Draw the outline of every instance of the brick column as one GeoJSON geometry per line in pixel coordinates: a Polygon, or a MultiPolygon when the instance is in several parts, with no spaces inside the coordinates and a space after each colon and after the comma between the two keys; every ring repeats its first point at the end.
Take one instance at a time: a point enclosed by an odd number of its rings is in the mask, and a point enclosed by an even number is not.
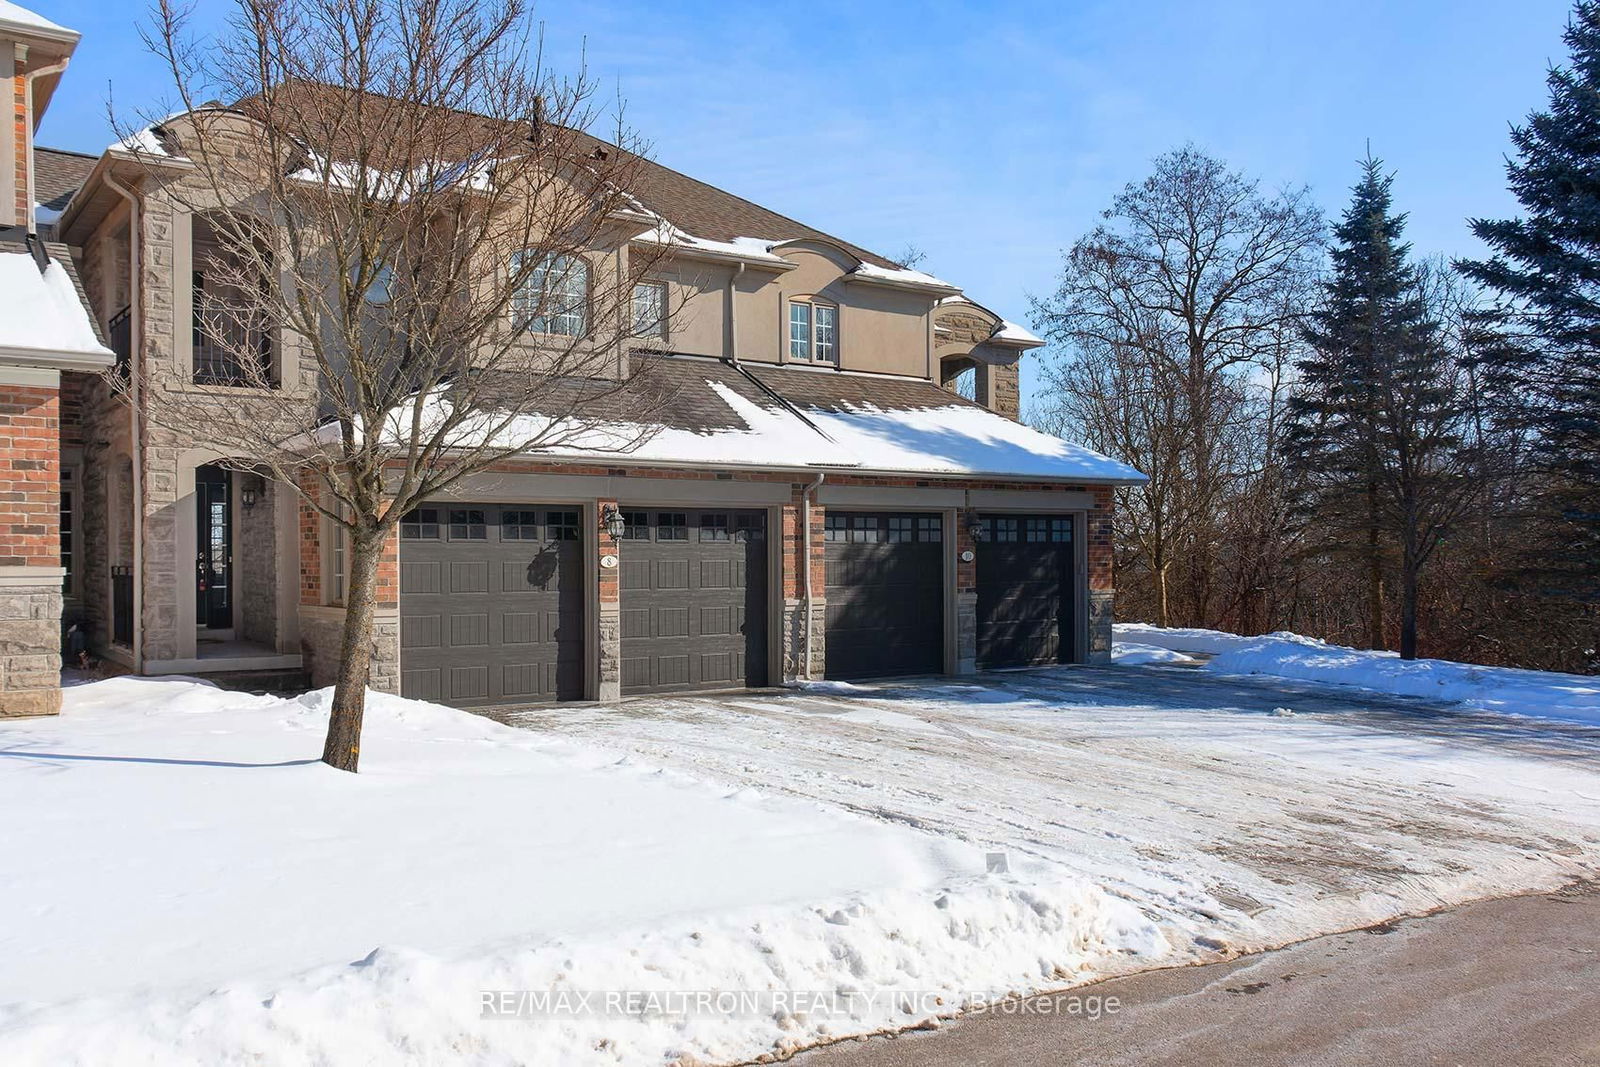
{"type": "Polygon", "coordinates": [[[795,485],[789,504],[784,505],[781,518],[782,540],[780,555],[784,601],[782,636],[783,644],[783,675],[785,681],[822,679],[826,671],[826,582],[825,507],[813,502],[810,511],[810,530],[801,531],[805,485],[795,485]],[[809,567],[812,592],[810,615],[806,613],[805,578],[809,567]],[[806,670],[806,634],[810,630],[810,672],[806,670]]]}
{"type": "Polygon", "coordinates": [[[596,500],[594,510],[597,544],[596,564],[598,666],[596,696],[599,701],[616,701],[621,699],[621,663],[622,655],[620,610],[620,545],[604,528],[600,520],[607,510],[617,506],[617,501],[609,500],[596,500]]]}
{"type": "MultiPolygon", "coordinates": [[[[325,604],[323,565],[328,522],[304,497],[299,501],[299,637],[303,665],[315,687],[331,686],[336,678],[345,614],[343,606],[325,604]]],[[[401,669],[399,591],[400,532],[397,526],[387,540],[379,563],[376,581],[369,688],[395,694],[401,693],[401,669]]],[[[301,482],[303,491],[312,499],[321,501],[324,486],[309,476],[301,482]]]]}
{"type": "Polygon", "coordinates": [[[977,580],[976,547],[968,528],[976,516],[976,511],[960,510],[956,514],[955,530],[952,538],[956,551],[956,674],[971,674],[976,672],[977,637],[977,580]]]}
{"type": "Polygon", "coordinates": [[[5,225],[27,226],[32,205],[27,202],[27,168],[30,125],[26,104],[26,80],[21,72],[25,59],[25,49],[19,45],[8,45],[6,50],[16,49],[15,55],[4,56],[9,95],[10,157],[6,162],[13,202],[8,207],[11,218],[0,220],[5,225]]]}
{"type": "Polygon", "coordinates": [[[56,373],[0,369],[0,716],[48,715],[60,711],[62,580],[59,534],[60,482],[59,449],[59,390],[56,373]]]}

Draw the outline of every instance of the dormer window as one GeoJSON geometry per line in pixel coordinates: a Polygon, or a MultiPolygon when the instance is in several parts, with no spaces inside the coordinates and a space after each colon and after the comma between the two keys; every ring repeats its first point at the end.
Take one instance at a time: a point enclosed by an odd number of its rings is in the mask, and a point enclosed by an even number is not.
{"type": "Polygon", "coordinates": [[[838,308],[834,305],[812,300],[792,298],[789,303],[789,355],[791,360],[838,365],[838,308]]]}
{"type": "Polygon", "coordinates": [[[528,270],[528,259],[537,253],[519,252],[512,257],[513,275],[528,271],[514,298],[513,307],[517,323],[521,328],[533,333],[581,338],[588,333],[589,266],[582,257],[569,255],[544,255],[528,270]]]}
{"type": "Polygon", "coordinates": [[[641,338],[664,338],[665,332],[666,291],[663,282],[648,281],[638,283],[633,287],[632,302],[635,335],[641,338]]]}

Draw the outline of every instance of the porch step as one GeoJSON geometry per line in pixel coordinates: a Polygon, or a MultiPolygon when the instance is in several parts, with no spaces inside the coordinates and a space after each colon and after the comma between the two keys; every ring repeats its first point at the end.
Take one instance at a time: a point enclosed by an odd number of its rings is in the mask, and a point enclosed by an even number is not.
{"type": "Polygon", "coordinates": [[[287,697],[301,694],[312,688],[311,678],[308,671],[297,668],[218,672],[214,673],[208,672],[200,677],[224,689],[255,694],[287,697]]]}

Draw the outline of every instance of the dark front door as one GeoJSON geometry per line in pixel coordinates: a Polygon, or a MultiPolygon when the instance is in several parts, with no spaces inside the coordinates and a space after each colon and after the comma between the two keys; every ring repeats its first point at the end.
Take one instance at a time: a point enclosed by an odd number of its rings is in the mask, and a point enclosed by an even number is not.
{"type": "Polygon", "coordinates": [[[216,466],[206,465],[196,469],[197,554],[196,559],[197,598],[196,619],[198,627],[225,629],[232,627],[231,566],[233,531],[231,494],[232,472],[216,466]]]}
{"type": "Polygon", "coordinates": [[[401,523],[400,580],[402,695],[464,707],[580,699],[584,694],[584,603],[582,511],[576,506],[507,505],[442,503],[426,505],[405,516],[401,523]]]}
{"type": "Polygon", "coordinates": [[[624,510],[629,527],[619,547],[623,692],[632,694],[767,685],[767,569],[766,518],[764,512],[698,509],[624,510]]]}
{"type": "Polygon", "coordinates": [[[942,518],[937,514],[841,512],[830,509],[826,517],[826,671],[828,678],[849,679],[941,672],[944,668],[944,554],[942,518]]]}
{"type": "Polygon", "coordinates": [[[1075,659],[1077,602],[1072,516],[981,515],[982,534],[976,546],[977,578],[977,661],[980,669],[1070,662],[1075,659]]]}

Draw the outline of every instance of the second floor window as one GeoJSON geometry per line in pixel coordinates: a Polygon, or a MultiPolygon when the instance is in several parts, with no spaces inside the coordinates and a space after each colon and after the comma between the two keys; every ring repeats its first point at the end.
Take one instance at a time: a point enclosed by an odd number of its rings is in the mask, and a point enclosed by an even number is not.
{"type": "Polygon", "coordinates": [[[792,299],[789,304],[789,354],[790,360],[838,364],[838,309],[835,305],[792,299]]]}
{"type": "MultiPolygon", "coordinates": [[[[587,321],[589,270],[587,262],[579,256],[543,255],[527,274],[513,301],[513,308],[518,324],[529,332],[580,338],[588,332],[587,321]]],[[[514,255],[512,269],[519,274],[527,267],[526,257],[539,255],[533,252],[521,252],[514,255]]]]}
{"type": "Polygon", "coordinates": [[[642,338],[662,338],[665,334],[665,314],[666,298],[664,282],[641,282],[634,286],[632,295],[633,327],[635,335],[642,338]]]}

